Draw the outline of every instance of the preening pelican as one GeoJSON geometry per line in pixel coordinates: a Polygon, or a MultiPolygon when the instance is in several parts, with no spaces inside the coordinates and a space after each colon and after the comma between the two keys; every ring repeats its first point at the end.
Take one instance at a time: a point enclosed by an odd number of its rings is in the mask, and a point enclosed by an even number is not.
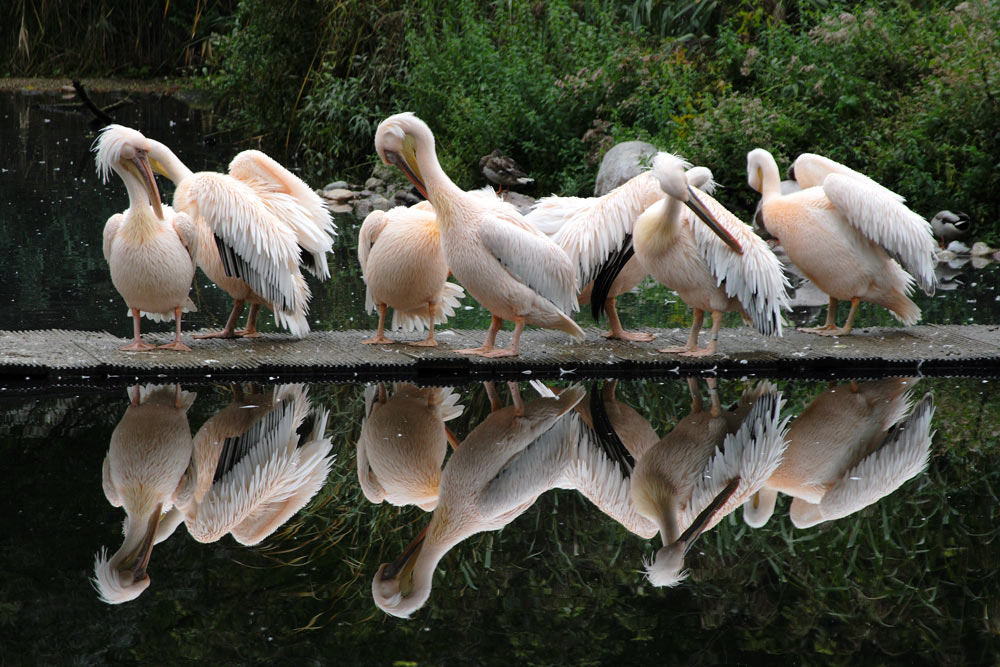
{"type": "Polygon", "coordinates": [[[384,335],[386,308],[393,307],[392,329],[414,330],[429,329],[427,339],[409,344],[421,346],[436,346],[434,327],[447,321],[464,296],[464,288],[447,280],[449,270],[444,258],[435,213],[429,203],[421,202],[411,207],[396,207],[388,211],[374,211],[365,218],[359,233],[358,256],[366,286],[366,308],[369,313],[378,310],[379,320],[376,336],[362,341],[369,344],[395,342],[384,335]]]}
{"type": "Polygon", "coordinates": [[[442,466],[449,442],[455,447],[459,442],[444,423],[461,415],[464,407],[458,403],[459,396],[448,387],[420,387],[407,383],[396,383],[390,398],[383,383],[365,389],[366,413],[357,445],[357,470],[359,482],[366,498],[376,504],[385,501],[395,505],[413,504],[428,512],[436,508],[442,466]]]}
{"type": "MultiPolygon", "coordinates": [[[[256,319],[260,304],[273,310],[276,322],[300,338],[309,332],[307,316],[310,292],[300,269],[304,267],[323,280],[329,277],[326,255],[332,247],[333,223],[320,198],[300,179],[260,151],[250,150],[239,153],[229,165],[229,174],[206,172],[194,173],[162,143],[150,139],[148,157],[153,170],[170,178],[177,186],[174,197],[174,208],[190,215],[198,229],[198,264],[209,278],[234,298],[234,308],[223,331],[195,337],[214,337],[257,336],[256,319]],[[246,302],[251,305],[246,331],[237,332],[234,328],[246,302]]],[[[107,131],[117,137],[124,128],[113,126],[107,131]]]]}
{"type": "Polygon", "coordinates": [[[273,391],[237,396],[233,403],[203,425],[194,438],[198,489],[192,502],[181,507],[188,531],[198,542],[214,542],[229,532],[239,544],[257,545],[305,506],[324,484],[332,466],[331,439],[324,436],[329,412],[321,409],[310,410],[307,389],[301,385],[278,385],[273,391]]]}
{"type": "Polygon", "coordinates": [[[686,162],[671,154],[659,153],[653,159],[653,171],[665,196],[642,213],[636,222],[633,241],[636,256],[653,277],[676,292],[681,299],[694,309],[694,320],[686,346],[660,350],[690,356],[712,355],[717,352],[722,312],[739,311],[749,318],[757,331],[764,335],[782,335],[781,309],[787,309],[786,288],[788,284],[778,259],[762,239],[710,196],[691,187],[685,176],[686,162]],[[705,348],[698,348],[698,336],[706,310],[712,313],[711,340],[705,348]],[[708,225],[702,225],[695,216],[708,225]]]}
{"type": "Polygon", "coordinates": [[[129,208],[122,214],[114,214],[106,223],[103,234],[103,254],[109,265],[113,284],[127,303],[133,320],[133,342],[119,349],[130,351],[148,350],[155,346],[142,342],[140,331],[141,315],[156,321],[174,320],[176,324],[174,341],[159,347],[181,351],[191,351],[181,340],[181,313],[197,310],[188,295],[194,274],[198,236],[193,222],[188,216],[162,204],[149,161],[150,142],[138,132],[125,127],[112,125],[103,130],[95,143],[97,170],[106,183],[112,170],[123,179],[129,195],[129,208]]]}
{"type": "Polygon", "coordinates": [[[851,331],[859,302],[864,299],[887,308],[904,324],[913,325],[920,319],[920,310],[908,297],[915,280],[926,293],[933,294],[936,279],[934,273],[934,242],[928,221],[902,205],[903,198],[850,168],[818,155],[803,154],[794,162],[792,176],[803,189],[788,195],[781,195],[779,170],[773,156],[760,147],[747,154],[748,184],[762,195],[762,218],[768,232],[779,239],[790,259],[819,288],[828,294],[830,300],[825,325],[801,330],[822,335],[847,335],[851,331]],[[835,323],[837,302],[850,299],[851,308],[844,326],[838,328],[835,323]],[[902,266],[891,257],[899,257],[902,266]]]}
{"type": "Polygon", "coordinates": [[[744,503],[743,517],[747,524],[756,527],[764,525],[773,513],[778,492],[793,496],[789,512],[793,525],[803,528],[852,514],[898,489],[904,482],[922,472],[927,467],[932,437],[930,425],[935,407],[929,393],[911,410],[910,396],[918,378],[889,378],[871,382],[842,384],[827,390],[815,399],[790,426],[784,459],[764,487],[744,503]]]}
{"type": "Polygon", "coordinates": [[[674,429],[649,450],[637,461],[631,477],[631,492],[637,511],[658,526],[663,546],[645,568],[650,581],[654,586],[675,586],[687,576],[683,569],[685,555],[700,534],[714,526],[725,516],[762,487],[778,466],[786,444],[787,419],[781,419],[782,396],[767,382],[743,393],[735,413],[722,410],[714,380],[708,380],[711,397],[711,409],[705,413],[696,380],[688,378],[692,399],[692,413],[677,422],[674,429]]]}
{"type": "MultiPolygon", "coordinates": [[[[538,200],[526,219],[551,237],[566,252],[577,267],[578,285],[578,302],[582,305],[591,302],[593,318],[598,320],[602,311],[607,313],[610,330],[604,337],[636,341],[650,341],[654,336],[647,332],[628,332],[622,326],[616,307],[616,297],[631,290],[643,280],[649,273],[630,251],[635,221],[642,212],[664,197],[658,181],[652,172],[646,170],[603,196],[588,198],[550,196],[538,200]],[[624,265],[613,281],[598,289],[598,299],[593,298],[595,280],[609,267],[623,261],[624,265]]],[[[711,171],[703,167],[694,167],[687,172],[688,183],[709,193],[714,189],[711,171]]]]}
{"type": "Polygon", "coordinates": [[[429,523],[394,562],[381,565],[372,582],[372,591],[376,604],[388,614],[405,618],[424,605],[430,595],[434,570],[441,558],[456,544],[476,533],[500,528],[512,521],[532,505],[540,494],[554,485],[561,472],[559,461],[565,461],[568,441],[565,437],[545,438],[546,434],[583,398],[585,391],[579,386],[568,387],[558,395],[522,403],[515,383],[510,383],[515,405],[493,412],[471,432],[450,457],[441,475],[439,500],[429,523]]]}
{"type": "Polygon", "coordinates": [[[186,414],[197,394],[182,391],[178,385],[163,386],[145,385],[130,388],[130,404],[112,434],[108,453],[103,464],[103,489],[108,500],[114,507],[123,507],[126,513],[124,544],[109,558],[103,549],[95,559],[93,582],[104,602],[116,604],[135,599],[150,585],[148,568],[153,546],[170,535],[178,523],[161,520],[175,502],[182,503],[190,492],[190,485],[183,482],[192,454],[192,438],[186,414]]]}
{"type": "Polygon", "coordinates": [[[564,251],[528,222],[511,206],[498,199],[491,200],[459,189],[443,171],[436,156],[433,133],[424,122],[411,113],[401,113],[382,120],[376,132],[375,147],[384,164],[397,166],[431,202],[436,213],[446,263],[466,291],[492,313],[492,320],[483,346],[457,352],[493,357],[518,355],[521,332],[526,324],[561,330],[578,340],[584,339],[583,331],[567,314],[577,308],[574,267],[564,251]],[[496,335],[504,319],[513,321],[515,326],[510,348],[495,349],[496,335]]]}

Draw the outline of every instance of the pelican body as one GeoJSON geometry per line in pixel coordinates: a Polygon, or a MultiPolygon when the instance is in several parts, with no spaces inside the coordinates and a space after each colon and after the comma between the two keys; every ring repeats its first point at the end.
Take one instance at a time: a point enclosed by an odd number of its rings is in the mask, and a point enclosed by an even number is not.
{"type": "Polygon", "coordinates": [[[868,301],[889,309],[896,318],[908,326],[920,320],[920,309],[909,297],[915,280],[927,294],[933,294],[936,281],[934,273],[934,241],[929,223],[902,204],[903,198],[854,170],[818,155],[802,154],[793,165],[793,176],[802,190],[782,195],[778,167],[772,155],[759,147],[748,154],[748,182],[762,196],[761,217],[768,232],[779,239],[789,258],[807,277],[829,296],[830,302],[825,325],[803,331],[825,335],[846,335],[851,332],[859,301],[868,301]],[[838,328],[835,323],[837,302],[849,299],[851,308],[844,326],[838,328]],[[899,256],[902,265],[889,255],[899,256]]]}
{"type": "Polygon", "coordinates": [[[181,351],[190,351],[181,339],[181,313],[197,310],[188,295],[194,274],[198,238],[195,226],[189,217],[162,204],[148,158],[152,145],[139,132],[113,124],[102,131],[95,144],[98,171],[105,182],[112,170],[122,178],[129,195],[129,208],[123,213],[113,215],[106,223],[103,234],[103,254],[109,265],[112,282],[127,304],[133,320],[133,342],[120,349],[128,351],[150,350],[155,346],[143,342],[140,335],[141,315],[156,321],[176,321],[174,341],[160,347],[181,351]]]}
{"type": "Polygon", "coordinates": [[[444,323],[454,312],[464,294],[463,287],[447,281],[449,270],[443,255],[435,213],[429,203],[422,202],[410,207],[396,207],[388,211],[374,211],[366,217],[359,232],[358,255],[366,288],[366,308],[370,313],[378,309],[379,321],[376,335],[361,342],[369,344],[395,342],[384,335],[386,309],[393,307],[392,328],[407,331],[429,329],[427,339],[409,344],[423,346],[435,346],[434,325],[444,323]]]}
{"type": "Polygon", "coordinates": [[[410,112],[388,117],[379,124],[375,139],[376,150],[385,164],[397,166],[431,202],[435,210],[446,264],[468,293],[492,313],[492,321],[483,346],[458,352],[493,357],[518,355],[521,332],[526,324],[562,330],[578,341],[584,338],[583,330],[566,314],[577,308],[574,268],[565,252],[528,222],[511,206],[495,197],[491,200],[462,190],[445,174],[437,159],[433,134],[424,122],[410,112]],[[503,320],[513,320],[515,327],[510,348],[495,349],[495,338],[503,320]]]}

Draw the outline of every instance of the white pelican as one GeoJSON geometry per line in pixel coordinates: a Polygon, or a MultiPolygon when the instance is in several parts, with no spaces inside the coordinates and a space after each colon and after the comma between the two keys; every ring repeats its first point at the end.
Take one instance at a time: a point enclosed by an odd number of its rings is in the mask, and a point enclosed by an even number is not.
{"type": "Polygon", "coordinates": [[[437,159],[432,132],[424,122],[411,113],[401,113],[382,120],[376,132],[375,147],[384,164],[397,166],[431,202],[436,213],[446,263],[466,291],[492,313],[492,321],[483,346],[457,352],[493,357],[518,355],[520,336],[526,324],[562,330],[579,341],[584,338],[583,330],[566,314],[577,308],[574,268],[565,252],[528,222],[511,206],[498,199],[491,200],[459,189],[444,172],[437,159]],[[513,321],[515,325],[510,348],[495,349],[496,335],[504,319],[513,321]]]}
{"type": "Polygon", "coordinates": [[[199,542],[214,542],[228,532],[241,544],[254,546],[266,538],[309,502],[324,484],[332,466],[331,439],[324,436],[329,411],[317,409],[310,411],[306,388],[301,385],[279,385],[269,392],[237,396],[233,403],[203,425],[194,438],[198,488],[191,503],[181,506],[188,532],[199,542]]]}
{"type": "Polygon", "coordinates": [[[735,413],[722,410],[714,380],[708,379],[711,397],[711,411],[704,412],[696,381],[688,378],[692,401],[692,413],[678,421],[674,429],[649,450],[637,461],[631,477],[631,492],[638,512],[658,525],[663,546],[646,568],[648,578],[654,586],[675,586],[685,578],[684,556],[701,533],[711,528],[746,499],[759,490],[779,465],[786,442],[787,419],[780,419],[781,395],[768,383],[762,383],[742,396],[735,413]]]}
{"type": "Polygon", "coordinates": [[[788,284],[779,261],[761,238],[710,196],[691,187],[685,176],[686,163],[678,157],[660,152],[654,157],[652,170],[666,196],[642,213],[636,221],[633,240],[636,256],[653,277],[676,292],[680,298],[694,309],[694,318],[688,342],[684,347],[664,349],[660,351],[696,357],[717,353],[722,313],[736,310],[748,317],[757,331],[764,335],[782,335],[781,310],[787,308],[786,288],[788,284]],[[705,348],[698,348],[698,336],[706,310],[712,313],[711,340],[705,348]],[[709,224],[714,234],[696,220],[695,215],[709,224]]]}
{"type": "Polygon", "coordinates": [[[458,445],[457,439],[444,423],[461,415],[464,407],[458,403],[458,395],[446,387],[420,387],[407,383],[395,383],[391,398],[382,383],[376,386],[366,387],[366,413],[357,444],[357,470],[359,482],[366,499],[377,504],[385,501],[396,506],[414,504],[427,512],[436,508],[442,466],[449,442],[454,446],[458,445]]]}
{"type": "Polygon", "coordinates": [[[818,287],[830,296],[827,317],[824,326],[801,330],[822,335],[847,335],[851,331],[859,302],[864,299],[887,308],[905,325],[915,324],[920,318],[920,310],[908,297],[915,280],[925,292],[932,295],[936,281],[934,273],[934,242],[928,222],[902,205],[903,198],[863,175],[833,161],[814,154],[803,154],[794,162],[792,176],[803,189],[787,196],[780,193],[780,175],[773,155],[759,147],[747,154],[748,184],[762,195],[762,219],[769,233],[778,238],[793,263],[818,287]],[[851,308],[843,328],[835,326],[836,307],[839,300],[851,300],[851,308]],[[902,267],[892,257],[900,258],[902,267]]]}
{"type": "Polygon", "coordinates": [[[376,336],[361,341],[368,344],[395,342],[384,335],[386,309],[391,306],[394,310],[391,328],[407,331],[429,329],[427,339],[409,344],[421,346],[436,346],[434,326],[447,321],[464,296],[464,288],[447,280],[449,270],[443,255],[435,213],[429,203],[421,202],[411,207],[396,207],[388,211],[374,211],[366,217],[359,232],[358,255],[366,288],[366,308],[369,313],[378,310],[379,320],[376,336]]]}
{"type": "Polygon", "coordinates": [[[194,274],[198,236],[194,224],[188,216],[162,205],[148,157],[152,145],[141,134],[131,129],[112,125],[103,130],[95,143],[97,170],[106,183],[112,169],[123,179],[129,195],[129,208],[122,214],[114,214],[106,223],[103,234],[103,254],[109,265],[113,283],[128,305],[133,320],[134,342],[119,349],[130,351],[148,350],[155,346],[143,342],[140,333],[140,322],[142,314],[155,321],[175,320],[175,340],[160,347],[181,351],[191,351],[181,340],[181,313],[197,310],[188,295],[194,274]]]}
{"type": "Polygon", "coordinates": [[[385,612],[398,617],[408,617],[425,603],[431,592],[433,573],[440,559],[455,545],[475,533],[502,528],[529,508],[544,491],[551,488],[559,477],[568,442],[565,437],[548,438],[544,436],[584,397],[585,391],[579,386],[568,387],[558,395],[522,403],[514,383],[510,383],[515,405],[494,411],[467,436],[449,458],[441,475],[439,499],[429,523],[394,562],[381,565],[371,582],[374,601],[385,612]]]}
{"type": "MultiPolygon", "coordinates": [[[[300,179],[260,151],[243,151],[231,161],[228,174],[207,172],[193,173],[162,143],[149,139],[148,159],[153,170],[170,178],[177,186],[174,197],[174,208],[190,215],[198,229],[198,264],[209,278],[234,298],[234,308],[223,331],[194,337],[212,337],[257,336],[256,318],[260,305],[267,305],[274,313],[276,322],[298,337],[306,335],[310,329],[306,317],[310,292],[300,269],[302,265],[322,280],[330,276],[325,254],[332,248],[333,223],[320,198],[300,179]],[[246,303],[251,305],[246,331],[235,332],[236,323],[246,303]]],[[[127,128],[112,126],[106,131],[113,136],[123,135],[127,128]]]]}
{"type": "MultiPolygon", "coordinates": [[[[644,210],[664,197],[658,180],[652,172],[646,170],[603,196],[588,198],[550,196],[540,199],[525,218],[551,237],[573,259],[578,271],[578,302],[582,305],[591,302],[593,318],[598,321],[602,310],[607,313],[610,330],[604,337],[636,341],[652,341],[653,335],[647,332],[628,332],[622,326],[616,308],[616,297],[631,290],[643,280],[649,273],[631,252],[632,235],[636,219],[644,210]],[[593,293],[595,281],[607,267],[621,261],[626,262],[612,282],[605,282],[595,300],[593,293]]],[[[689,184],[711,194],[715,186],[710,169],[695,166],[687,172],[689,184]]]]}
{"type": "Polygon", "coordinates": [[[153,546],[170,535],[176,526],[174,522],[160,522],[164,515],[174,504],[184,502],[191,489],[183,480],[192,456],[192,438],[186,414],[197,394],[183,391],[176,385],[159,386],[145,385],[130,388],[130,404],[112,434],[108,453],[103,464],[103,489],[108,500],[114,507],[123,507],[126,513],[124,544],[109,558],[103,549],[95,559],[93,582],[104,602],[116,604],[136,599],[149,585],[148,567],[153,546]]]}
{"type": "Polygon", "coordinates": [[[932,397],[928,394],[911,410],[909,397],[917,378],[891,378],[878,381],[840,385],[826,391],[816,398],[791,425],[788,431],[789,443],[782,462],[763,488],[744,504],[743,519],[754,528],[764,525],[773,513],[778,492],[793,496],[789,512],[793,525],[802,528],[849,515],[891,493],[927,467],[932,437],[930,424],[934,409],[932,397]]]}

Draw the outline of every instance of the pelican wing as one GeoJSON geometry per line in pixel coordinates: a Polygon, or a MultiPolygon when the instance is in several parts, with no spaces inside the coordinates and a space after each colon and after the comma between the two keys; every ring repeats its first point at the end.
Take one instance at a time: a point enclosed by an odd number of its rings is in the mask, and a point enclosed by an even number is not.
{"type": "Polygon", "coordinates": [[[519,217],[498,209],[491,215],[482,216],[478,229],[480,239],[487,250],[511,273],[513,277],[553,303],[566,314],[577,309],[575,268],[564,251],[550,239],[519,217]]]}
{"type": "Polygon", "coordinates": [[[686,213],[685,219],[692,229],[697,246],[719,284],[723,286],[727,294],[738,299],[749,316],[756,330],[764,335],[782,335],[781,310],[790,308],[786,291],[789,285],[780,262],[765,242],[753,232],[752,228],[742,222],[709,195],[700,192],[698,197],[716,220],[733,236],[738,240],[744,252],[738,255],[713,232],[690,212],[686,213]]]}
{"type": "Polygon", "coordinates": [[[887,195],[887,191],[870,180],[866,181],[839,174],[831,174],[822,182],[823,191],[840,213],[865,236],[899,259],[904,268],[915,277],[921,288],[928,294],[933,294],[936,281],[934,270],[934,259],[935,245],[930,225],[927,220],[912,211],[899,201],[887,195]]]}
{"type": "Polygon", "coordinates": [[[562,227],[576,212],[589,207],[591,203],[591,198],[571,197],[550,196],[539,199],[532,207],[530,211],[525,217],[535,227],[550,237],[557,233],[562,227]]]}
{"type": "Polygon", "coordinates": [[[365,307],[367,312],[371,313],[375,311],[376,305],[370,289],[367,285],[367,277],[366,272],[368,258],[379,236],[388,223],[386,211],[375,210],[366,217],[359,232],[358,249],[358,257],[362,272],[362,277],[366,284],[365,307]]]}
{"type": "MultiPolygon", "coordinates": [[[[242,279],[258,294],[272,305],[276,317],[284,324],[290,318],[284,315],[308,310],[309,291],[298,267],[299,245],[294,231],[277,216],[275,206],[266,206],[249,185],[229,176],[211,173],[198,173],[183,181],[175,198],[175,205],[186,212],[201,216],[213,233],[227,275],[242,279]]],[[[291,198],[281,193],[273,193],[272,203],[283,198],[291,209],[291,198]]],[[[291,331],[298,336],[308,331],[307,324],[305,332],[291,331]]]]}
{"type": "Polygon", "coordinates": [[[124,215],[120,213],[111,216],[107,221],[103,231],[103,253],[105,260],[110,260],[112,242],[121,226],[124,220],[124,215]]]}
{"type": "MultiPolygon", "coordinates": [[[[197,258],[198,246],[198,235],[197,228],[194,222],[187,214],[181,213],[175,213],[171,219],[172,225],[179,238],[191,257],[193,261],[197,258]]],[[[165,216],[173,210],[164,204],[163,208],[165,216]]]]}
{"type": "MultiPolygon", "coordinates": [[[[792,166],[795,182],[803,189],[818,186],[822,186],[827,176],[834,174],[849,177],[874,189],[881,191],[883,195],[899,202],[904,202],[905,198],[886,188],[863,174],[830,159],[816,154],[805,153],[798,156],[792,166]]],[[[782,183],[782,193],[785,194],[784,183],[782,183]]]]}
{"type": "Polygon", "coordinates": [[[823,497],[819,507],[823,520],[833,520],[849,515],[892,493],[908,480],[925,470],[928,463],[933,434],[930,429],[934,408],[933,398],[928,393],[914,408],[905,420],[892,429],[883,445],[848,471],[823,497]]]}

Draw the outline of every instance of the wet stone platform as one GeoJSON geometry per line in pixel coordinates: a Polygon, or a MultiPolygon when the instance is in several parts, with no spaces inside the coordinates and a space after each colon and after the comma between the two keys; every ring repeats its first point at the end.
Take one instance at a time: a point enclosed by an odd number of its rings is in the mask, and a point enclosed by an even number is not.
{"type": "MultiPolygon", "coordinates": [[[[947,326],[925,325],[906,328],[875,327],[855,330],[850,336],[830,338],[788,330],[782,338],[765,338],[746,328],[726,328],[720,333],[721,354],[696,359],[657,352],[658,348],[683,345],[689,332],[681,329],[651,329],[657,338],[649,344],[602,339],[599,329],[586,329],[587,341],[576,343],[560,332],[532,329],[523,334],[519,357],[492,359],[457,354],[452,350],[481,345],[484,331],[444,330],[438,332],[439,348],[415,347],[403,344],[363,345],[359,342],[373,331],[317,331],[300,340],[281,334],[266,334],[258,339],[194,340],[188,332],[184,338],[193,351],[187,354],[166,350],[124,352],[117,349],[128,341],[107,333],[63,330],[0,331],[0,387],[5,391],[64,386],[118,386],[136,382],[319,381],[401,380],[434,383],[454,383],[490,379],[569,378],[710,374],[722,376],[805,377],[872,377],[898,374],[1000,376],[1000,326],[947,326]]],[[[170,334],[145,334],[148,343],[168,343],[170,334]]],[[[509,343],[510,331],[501,331],[497,342],[504,347],[509,343]]],[[[419,340],[423,335],[412,334],[408,339],[419,340]]]]}

